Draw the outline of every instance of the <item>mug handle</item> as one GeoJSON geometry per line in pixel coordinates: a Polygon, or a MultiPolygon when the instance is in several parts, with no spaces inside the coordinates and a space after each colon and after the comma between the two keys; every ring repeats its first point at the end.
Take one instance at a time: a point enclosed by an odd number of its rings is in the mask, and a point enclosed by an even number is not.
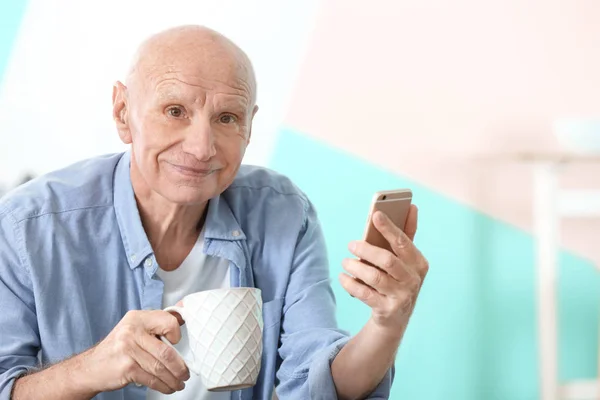
{"type": "MultiPolygon", "coordinates": [[[[165,336],[159,336],[159,339],[164,343],[172,348],[176,351],[178,355],[182,358],[189,370],[195,373],[196,375],[200,375],[198,371],[193,367],[195,363],[188,360],[188,359],[184,358],[182,354],[173,346],[165,336]]],[[[185,322],[186,320],[186,314],[183,307],[175,306],[171,306],[164,309],[164,311],[169,312],[173,311],[178,313],[185,322]]],[[[194,357],[194,353],[192,351],[192,357],[194,357]]]]}

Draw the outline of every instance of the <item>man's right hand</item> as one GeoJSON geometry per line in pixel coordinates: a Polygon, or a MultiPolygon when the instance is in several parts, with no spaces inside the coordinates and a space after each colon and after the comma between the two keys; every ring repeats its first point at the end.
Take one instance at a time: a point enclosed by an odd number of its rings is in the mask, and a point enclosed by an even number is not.
{"type": "Polygon", "coordinates": [[[172,343],[178,343],[181,338],[179,322],[175,316],[167,312],[161,311],[129,311],[108,336],[87,354],[88,369],[95,371],[92,375],[98,386],[92,389],[99,392],[119,389],[131,383],[143,385],[165,394],[169,394],[185,389],[184,381],[188,380],[190,376],[187,366],[175,350],[158,339],[157,335],[164,336],[172,343]]]}
{"type": "Polygon", "coordinates": [[[42,371],[16,380],[12,399],[32,399],[44,392],[47,399],[90,398],[101,392],[117,390],[131,383],[143,385],[165,394],[170,394],[184,389],[184,382],[190,377],[188,369],[184,362],[174,349],[162,342],[157,336],[164,336],[172,343],[178,343],[181,337],[178,319],[168,312],[158,310],[154,311],[129,311],[107,337],[91,349],[42,371]],[[53,381],[52,387],[46,386],[53,381]]]}

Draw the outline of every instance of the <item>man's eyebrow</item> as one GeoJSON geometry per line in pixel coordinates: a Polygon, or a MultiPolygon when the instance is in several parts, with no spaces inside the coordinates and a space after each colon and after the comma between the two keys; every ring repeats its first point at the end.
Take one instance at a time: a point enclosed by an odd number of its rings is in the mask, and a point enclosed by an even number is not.
{"type": "Polygon", "coordinates": [[[245,96],[235,94],[229,94],[227,95],[222,97],[222,99],[218,102],[222,105],[226,107],[234,107],[247,108],[249,101],[245,96]]]}
{"type": "Polygon", "coordinates": [[[178,100],[182,98],[183,97],[180,92],[172,91],[157,91],[156,94],[158,99],[163,101],[168,100],[178,100]]]}
{"type": "Polygon", "coordinates": [[[169,83],[170,84],[161,84],[157,85],[154,91],[158,98],[165,99],[179,98],[182,97],[182,91],[173,84],[169,83]]]}

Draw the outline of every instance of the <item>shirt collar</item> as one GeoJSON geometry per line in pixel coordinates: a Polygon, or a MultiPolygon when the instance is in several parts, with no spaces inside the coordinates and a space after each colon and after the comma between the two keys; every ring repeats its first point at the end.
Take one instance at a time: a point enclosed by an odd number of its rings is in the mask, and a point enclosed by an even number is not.
{"type": "Polygon", "coordinates": [[[127,256],[130,268],[136,268],[146,257],[152,253],[152,249],[142,224],[134,194],[130,174],[130,166],[131,154],[128,150],[123,155],[119,161],[115,171],[113,191],[114,195],[114,207],[123,243],[127,256]]]}
{"type": "Polygon", "coordinates": [[[227,200],[233,194],[228,189],[220,195],[210,200],[208,206],[208,210],[205,223],[205,238],[209,239],[226,240],[230,241],[245,240],[246,236],[242,230],[237,219],[234,214],[227,200]]]}
{"type": "MultiPolygon", "coordinates": [[[[131,152],[127,150],[117,164],[113,182],[114,207],[116,216],[130,268],[136,268],[148,256],[153,252],[142,224],[134,194],[131,182],[130,170],[131,152]]],[[[230,241],[245,240],[246,236],[242,230],[227,200],[230,194],[227,189],[224,193],[210,200],[205,223],[205,239],[229,240],[230,241]]]]}

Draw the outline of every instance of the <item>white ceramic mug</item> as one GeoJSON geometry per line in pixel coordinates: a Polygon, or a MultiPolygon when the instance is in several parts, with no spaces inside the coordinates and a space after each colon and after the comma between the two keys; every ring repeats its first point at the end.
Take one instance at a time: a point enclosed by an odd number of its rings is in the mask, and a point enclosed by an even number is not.
{"type": "MultiPolygon", "coordinates": [[[[194,293],[183,298],[183,307],[173,306],[164,310],[179,313],[184,321],[188,334],[192,360],[183,358],[190,371],[200,376],[205,387],[210,391],[230,391],[255,386],[261,366],[263,321],[262,316],[262,300],[260,288],[231,288],[210,290],[194,293]]],[[[163,342],[173,347],[165,337],[159,337],[163,342]]]]}

